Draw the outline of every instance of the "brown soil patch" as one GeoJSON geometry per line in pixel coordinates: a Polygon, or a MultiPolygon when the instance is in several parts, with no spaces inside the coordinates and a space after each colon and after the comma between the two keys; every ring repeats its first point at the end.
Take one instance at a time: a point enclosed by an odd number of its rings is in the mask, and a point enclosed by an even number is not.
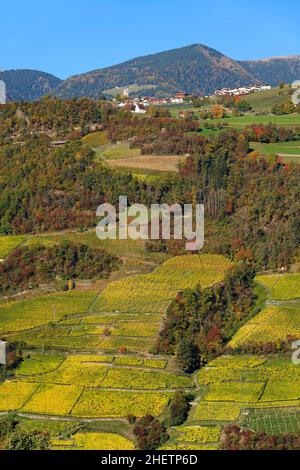
{"type": "Polygon", "coordinates": [[[178,172],[178,164],[186,159],[184,156],[169,156],[147,155],[142,155],[137,157],[129,158],[108,160],[107,163],[115,168],[120,168],[141,169],[157,171],[166,172],[178,172]]]}

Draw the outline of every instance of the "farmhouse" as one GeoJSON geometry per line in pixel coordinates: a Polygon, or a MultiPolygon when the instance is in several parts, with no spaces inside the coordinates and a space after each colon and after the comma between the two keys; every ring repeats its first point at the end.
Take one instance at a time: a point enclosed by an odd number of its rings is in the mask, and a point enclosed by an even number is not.
{"type": "Polygon", "coordinates": [[[144,114],[146,113],[146,109],[144,105],[139,103],[136,103],[134,108],[134,111],[133,112],[137,114],[144,114]]]}
{"type": "Polygon", "coordinates": [[[5,365],[6,365],[7,361],[6,352],[6,345],[7,343],[3,341],[0,341],[0,364],[5,365]]]}

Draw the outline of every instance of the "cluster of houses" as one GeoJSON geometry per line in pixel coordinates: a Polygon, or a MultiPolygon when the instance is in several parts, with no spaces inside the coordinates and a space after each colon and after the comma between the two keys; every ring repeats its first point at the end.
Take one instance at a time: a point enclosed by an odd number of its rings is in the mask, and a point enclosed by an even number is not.
{"type": "MultiPolygon", "coordinates": [[[[168,98],[145,97],[133,98],[129,98],[129,89],[125,89],[123,93],[124,100],[117,105],[121,109],[129,111],[136,114],[145,114],[150,106],[175,105],[179,105],[184,103],[189,96],[189,95],[183,92],[178,92],[175,96],[168,98]]],[[[241,96],[272,89],[271,85],[255,85],[253,86],[247,86],[235,88],[223,88],[214,92],[212,96],[241,96]]]]}
{"type": "Polygon", "coordinates": [[[269,90],[271,90],[272,87],[269,85],[256,85],[258,86],[242,87],[230,89],[231,88],[224,88],[220,90],[216,90],[214,93],[215,96],[240,96],[247,95],[252,93],[264,91],[269,90]]]}
{"type": "Polygon", "coordinates": [[[150,106],[172,105],[176,105],[183,104],[185,100],[189,95],[183,92],[177,93],[174,97],[168,98],[144,97],[130,99],[128,91],[124,89],[124,95],[127,99],[119,103],[118,108],[125,110],[130,111],[137,114],[145,114],[150,106]]]}

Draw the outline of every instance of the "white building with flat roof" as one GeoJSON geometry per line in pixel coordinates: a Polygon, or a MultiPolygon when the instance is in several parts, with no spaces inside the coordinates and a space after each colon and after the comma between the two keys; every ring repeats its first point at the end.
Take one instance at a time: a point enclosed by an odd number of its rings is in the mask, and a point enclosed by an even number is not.
{"type": "Polygon", "coordinates": [[[7,361],[6,346],[7,343],[3,341],[0,341],[0,364],[5,365],[6,365],[7,361]]]}
{"type": "Polygon", "coordinates": [[[6,104],[6,85],[4,81],[0,80],[0,104],[6,104]]]}

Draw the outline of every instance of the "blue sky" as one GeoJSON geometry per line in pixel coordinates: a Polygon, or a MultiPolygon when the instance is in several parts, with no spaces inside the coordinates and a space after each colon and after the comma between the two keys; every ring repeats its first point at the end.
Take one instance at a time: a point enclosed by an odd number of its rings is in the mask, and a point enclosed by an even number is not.
{"type": "Polygon", "coordinates": [[[194,43],[202,43],[219,50],[235,59],[251,59],[282,55],[300,54],[300,38],[299,29],[300,7],[299,0],[273,1],[267,0],[244,2],[233,1],[169,0],[20,0],[12,1],[1,0],[0,52],[0,69],[25,68],[42,70],[64,78],[71,75],[115,64],[137,56],[183,46],[194,43]]]}

